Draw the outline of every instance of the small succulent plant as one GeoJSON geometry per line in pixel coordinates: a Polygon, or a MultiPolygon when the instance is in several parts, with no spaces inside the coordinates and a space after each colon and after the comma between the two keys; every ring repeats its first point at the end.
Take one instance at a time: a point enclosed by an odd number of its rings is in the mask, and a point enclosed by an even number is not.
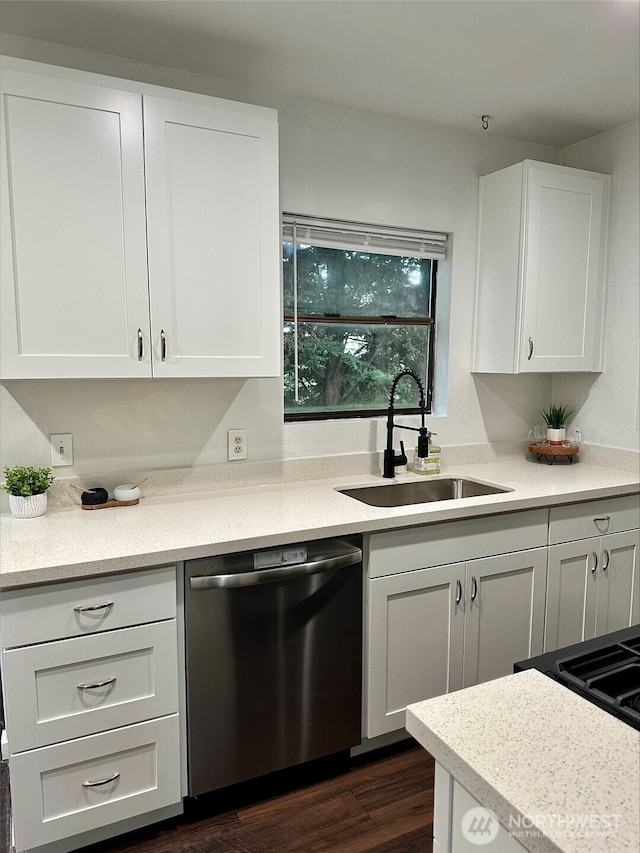
{"type": "Polygon", "coordinates": [[[548,408],[537,411],[541,414],[548,428],[559,429],[565,426],[570,417],[574,414],[575,410],[568,404],[551,404],[548,408]]]}
{"type": "Polygon", "coordinates": [[[5,468],[3,471],[5,478],[5,483],[0,487],[11,495],[27,497],[44,493],[51,485],[54,479],[52,472],[50,468],[38,468],[18,466],[13,468],[5,468]]]}

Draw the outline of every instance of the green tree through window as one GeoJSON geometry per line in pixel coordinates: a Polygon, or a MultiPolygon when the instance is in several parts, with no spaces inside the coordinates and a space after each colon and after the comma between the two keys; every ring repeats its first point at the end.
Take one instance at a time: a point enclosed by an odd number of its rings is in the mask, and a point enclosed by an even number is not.
{"type": "MultiPolygon", "coordinates": [[[[284,323],[284,376],[285,416],[286,420],[381,414],[386,409],[392,378],[400,369],[411,368],[424,379],[429,408],[433,389],[433,360],[437,260],[412,254],[374,252],[342,245],[314,245],[318,240],[305,242],[304,230],[299,238],[288,240],[286,227],[283,248],[284,323]]],[[[416,408],[417,400],[411,383],[400,383],[396,405],[409,411],[416,408]]]]}

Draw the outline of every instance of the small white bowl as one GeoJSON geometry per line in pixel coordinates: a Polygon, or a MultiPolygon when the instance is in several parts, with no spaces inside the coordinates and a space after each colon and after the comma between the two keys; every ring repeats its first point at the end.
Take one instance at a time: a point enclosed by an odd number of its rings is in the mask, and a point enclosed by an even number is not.
{"type": "Polygon", "coordinates": [[[139,487],[134,487],[133,484],[125,484],[117,486],[114,490],[114,499],[117,501],[131,501],[139,499],[141,493],[139,487]]]}

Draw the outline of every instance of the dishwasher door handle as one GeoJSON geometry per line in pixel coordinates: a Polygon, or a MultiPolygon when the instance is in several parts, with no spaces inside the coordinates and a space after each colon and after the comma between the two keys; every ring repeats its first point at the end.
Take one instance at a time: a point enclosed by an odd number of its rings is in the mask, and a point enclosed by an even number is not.
{"type": "Polygon", "coordinates": [[[353,552],[333,557],[324,558],[290,566],[253,570],[248,572],[194,576],[189,579],[190,589],[195,590],[244,587],[285,580],[291,580],[314,574],[332,571],[360,563],[362,559],[362,552],[358,550],[353,552]]]}

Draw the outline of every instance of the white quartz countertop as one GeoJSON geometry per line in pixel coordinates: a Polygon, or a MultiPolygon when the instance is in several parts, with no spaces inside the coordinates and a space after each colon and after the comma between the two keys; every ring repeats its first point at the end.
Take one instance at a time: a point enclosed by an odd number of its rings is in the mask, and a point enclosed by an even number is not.
{"type": "MultiPolygon", "coordinates": [[[[370,475],[348,476],[174,495],[142,498],[138,506],[85,511],[77,507],[51,507],[43,517],[25,520],[3,514],[0,520],[0,589],[84,576],[122,571],[186,559],[288,544],[310,539],[452,520],[461,518],[521,510],[632,493],[640,490],[639,474],[583,463],[572,465],[546,465],[523,459],[447,466],[441,477],[462,476],[502,486],[512,490],[502,494],[391,508],[374,508],[338,492],[341,487],[400,483],[370,475]]],[[[401,479],[426,479],[412,474],[401,479]]]]}
{"type": "Polygon", "coordinates": [[[629,853],[640,850],[640,733],[536,670],[529,670],[411,705],[407,710],[407,729],[436,760],[486,808],[494,812],[501,824],[512,831],[524,847],[534,853],[629,853]]]}

